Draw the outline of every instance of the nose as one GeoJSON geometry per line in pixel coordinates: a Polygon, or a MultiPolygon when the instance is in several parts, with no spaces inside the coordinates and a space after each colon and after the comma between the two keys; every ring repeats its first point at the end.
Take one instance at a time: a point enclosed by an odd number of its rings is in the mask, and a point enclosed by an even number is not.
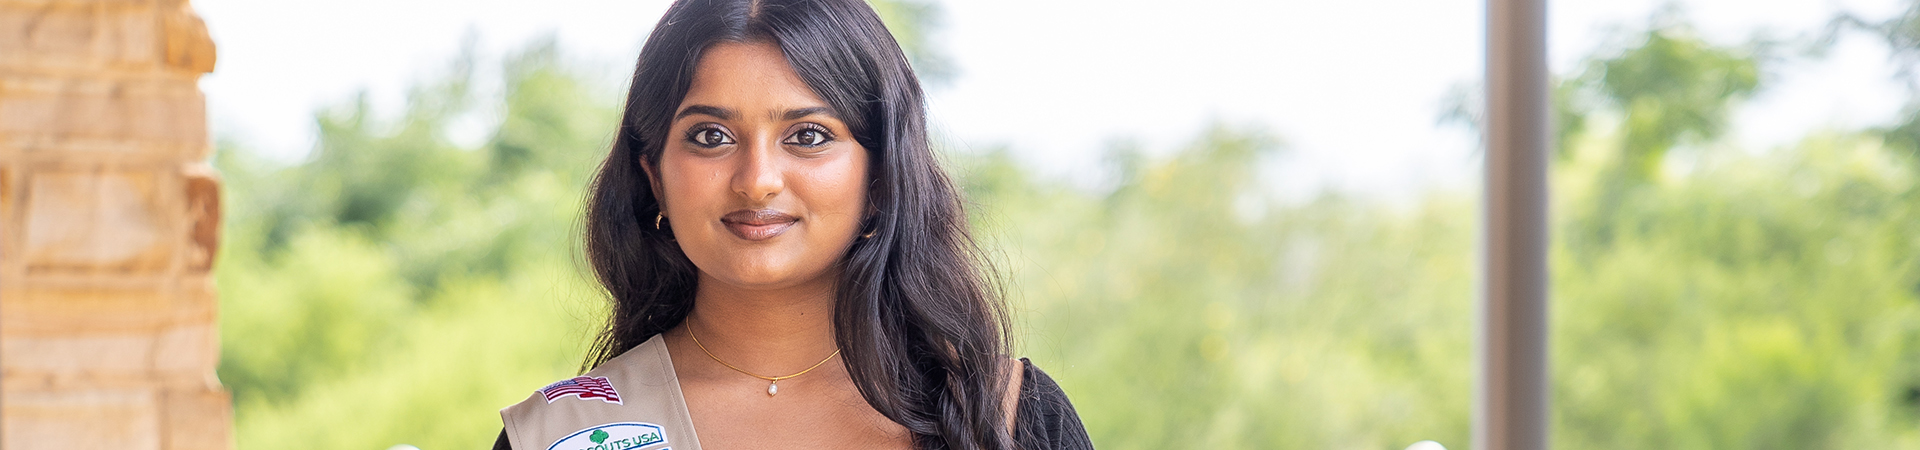
{"type": "Polygon", "coordinates": [[[739,165],[735,172],[731,185],[733,190],[744,199],[756,204],[768,201],[777,196],[784,188],[784,176],[777,153],[777,145],[766,139],[756,139],[747,144],[738,161],[739,165]]]}

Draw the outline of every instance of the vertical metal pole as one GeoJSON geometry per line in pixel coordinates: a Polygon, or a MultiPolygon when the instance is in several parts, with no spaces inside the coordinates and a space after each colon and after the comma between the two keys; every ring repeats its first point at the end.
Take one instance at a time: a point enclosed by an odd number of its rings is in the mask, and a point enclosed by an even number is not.
{"type": "Polygon", "coordinates": [[[1546,49],[1545,0],[1487,0],[1487,134],[1483,279],[1476,388],[1474,447],[1480,450],[1546,450],[1549,442],[1548,321],[1547,218],[1550,111],[1546,49]]]}

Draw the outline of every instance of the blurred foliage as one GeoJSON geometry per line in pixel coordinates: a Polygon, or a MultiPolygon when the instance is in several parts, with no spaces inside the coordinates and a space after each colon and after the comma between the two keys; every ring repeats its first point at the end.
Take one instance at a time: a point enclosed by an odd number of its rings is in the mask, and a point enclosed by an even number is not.
{"type": "MultiPolygon", "coordinates": [[[[1666,17],[1601,51],[1555,88],[1562,105],[1563,152],[1554,174],[1554,446],[1563,449],[1676,448],[1920,448],[1920,164],[1871,130],[1822,132],[1779,149],[1737,149],[1719,140],[1732,104],[1764,88],[1770,60],[1754,45],[1722,46],[1694,37],[1682,21],[1666,17]]],[[[1117,145],[1101,165],[1117,182],[1097,190],[1041,176],[1004,150],[947,155],[974,207],[972,219],[1006,274],[1022,350],[1063,384],[1100,448],[1401,448],[1420,439],[1469,448],[1478,205],[1473,192],[1432,192],[1405,207],[1331,193],[1303,202],[1280,202],[1259,174],[1285,151],[1278,138],[1255,127],[1216,125],[1177,150],[1149,151],[1117,145]]],[[[363,96],[317,113],[320,139],[310,160],[291,165],[268,163],[227,142],[218,153],[231,211],[218,274],[224,319],[221,377],[234,393],[240,448],[383,448],[404,442],[429,450],[485,447],[499,429],[497,410],[574,371],[604,306],[579,261],[576,240],[582,189],[609,141],[620,89],[598,84],[546,39],[509,54],[495,71],[481,68],[473,50],[410,92],[406,109],[389,118],[374,112],[363,96]],[[492,132],[472,148],[452,143],[457,124],[479,122],[492,132]],[[503,89],[485,94],[472,87],[479,74],[499,73],[503,89]]],[[[928,41],[904,36],[925,18],[891,24],[912,51],[928,41]]]]}
{"type": "Polygon", "coordinates": [[[1902,119],[1895,123],[1877,130],[1882,136],[1888,146],[1911,155],[1920,156],[1920,1],[1901,1],[1901,9],[1892,17],[1881,19],[1868,18],[1850,13],[1844,13],[1834,19],[1824,38],[1825,44],[1831,44],[1840,37],[1840,32],[1850,30],[1863,31],[1881,41],[1889,51],[1889,60],[1898,78],[1905,82],[1910,95],[1901,115],[1902,119]]]}
{"type": "Polygon", "coordinates": [[[1756,39],[1740,46],[1717,45],[1700,38],[1674,8],[1656,13],[1642,29],[1619,29],[1613,39],[1589,56],[1580,73],[1562,80],[1553,90],[1557,151],[1563,161],[1597,135],[1608,135],[1610,146],[1600,165],[1607,173],[1594,176],[1596,195],[1582,200],[1572,212],[1573,225],[1563,228],[1564,238],[1579,256],[1612,249],[1619,232],[1617,220],[1626,201],[1659,183],[1667,156],[1677,147],[1690,146],[1697,157],[1716,145],[1728,125],[1735,105],[1759,91],[1765,66],[1775,62],[1777,42],[1756,39]]]}
{"type": "Polygon", "coordinates": [[[1865,17],[1852,13],[1843,13],[1834,19],[1825,39],[1830,41],[1837,37],[1837,32],[1849,29],[1863,31],[1882,40],[1886,45],[1889,52],[1889,61],[1893,63],[1897,76],[1914,88],[1920,88],[1920,2],[1910,1],[1900,2],[1900,8],[1894,16],[1882,19],[1865,17]]]}
{"type": "Polygon", "coordinates": [[[573,245],[582,191],[617,121],[617,89],[590,85],[548,38],[506,56],[500,69],[499,111],[490,136],[478,149],[451,144],[449,127],[461,121],[488,119],[473,88],[476,56],[468,51],[445,73],[409,92],[407,110],[392,118],[377,117],[363,96],[318,114],[319,140],[308,162],[278,168],[227,144],[216,160],[225,177],[230,210],[218,273],[224,317],[221,375],[234,394],[241,448],[383,448],[403,441],[433,448],[478,448],[488,443],[499,425],[496,410],[576,368],[597,316],[597,294],[578,268],[573,245]]]}
{"type": "MultiPolygon", "coordinates": [[[[1622,48],[1602,50],[1616,52],[1612,57],[1593,60],[1587,72],[1567,87],[1592,89],[1621,115],[1619,128],[1622,177],[1644,181],[1654,175],[1668,150],[1687,141],[1706,142],[1718,138],[1727,126],[1734,101],[1748,97],[1760,86],[1760,52],[1717,47],[1702,40],[1685,24],[1661,23],[1671,19],[1657,19],[1644,33],[1630,33],[1631,39],[1618,45],[1622,48]]],[[[1577,133],[1580,127],[1568,130],[1577,133]]]]}
{"type": "Polygon", "coordinates": [[[957,70],[944,49],[939,47],[934,35],[943,23],[940,6],[932,0],[884,0],[880,1],[869,1],[907,55],[914,72],[924,84],[936,86],[944,84],[957,75],[957,70]]]}
{"type": "Polygon", "coordinates": [[[1217,127],[1165,160],[1118,154],[1112,160],[1122,182],[1110,192],[1086,192],[1036,178],[1002,153],[987,155],[962,170],[971,196],[983,206],[979,225],[993,234],[1011,273],[1025,350],[1067,388],[1093,436],[1101,448],[1399,448],[1423,438],[1464,444],[1469,425],[1473,206],[1459,198],[1435,197],[1411,211],[1393,211],[1338,197],[1325,197],[1298,207],[1279,204],[1258,180],[1257,169],[1278,150],[1274,139],[1249,128],[1217,127]]]}

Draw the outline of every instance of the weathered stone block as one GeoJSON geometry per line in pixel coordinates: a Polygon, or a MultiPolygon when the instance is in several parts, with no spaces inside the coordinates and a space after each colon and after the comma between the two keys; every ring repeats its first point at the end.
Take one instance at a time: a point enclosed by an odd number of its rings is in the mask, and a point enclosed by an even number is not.
{"type": "Polygon", "coordinates": [[[11,449],[114,449],[159,450],[162,445],[159,400],[153,391],[140,389],[25,390],[8,390],[4,394],[5,403],[0,405],[0,447],[11,449]]]}
{"type": "Polygon", "coordinates": [[[36,6],[0,2],[0,67],[45,71],[76,71],[111,68],[150,68],[162,61],[165,44],[158,13],[151,3],[50,3],[36,6]]]}
{"type": "Polygon", "coordinates": [[[219,356],[218,325],[213,323],[185,324],[167,329],[158,338],[153,362],[155,371],[176,374],[203,374],[212,373],[217,367],[219,356]]]}
{"type": "Polygon", "coordinates": [[[70,6],[96,6],[111,7],[148,6],[169,7],[186,4],[188,0],[0,0],[0,4],[12,6],[21,6],[42,8],[55,5],[70,6]]]}
{"type": "MultiPolygon", "coordinates": [[[[0,230],[19,230],[20,227],[14,207],[18,202],[14,185],[16,168],[14,164],[7,164],[0,161],[0,230]]],[[[18,238],[18,232],[0,233],[0,277],[5,277],[7,272],[14,267],[8,259],[15,259],[18,251],[14,246],[18,238]]]]}
{"type": "Polygon", "coordinates": [[[160,175],[153,172],[96,170],[50,169],[28,174],[24,253],[29,273],[41,271],[157,272],[167,268],[178,240],[169,232],[184,219],[179,211],[165,207],[167,199],[160,188],[160,175]]]}
{"type": "Polygon", "coordinates": [[[132,289],[31,287],[8,292],[14,296],[0,301],[0,355],[0,367],[12,374],[38,373],[59,376],[90,375],[129,376],[149,373],[177,379],[191,379],[212,374],[219,359],[217,304],[209,278],[185,280],[183,289],[171,295],[151,290],[132,289]]]}
{"type": "Polygon", "coordinates": [[[164,439],[166,450],[228,450],[233,446],[229,431],[231,420],[230,400],[228,394],[215,388],[210,387],[203,389],[183,389],[169,390],[163,395],[164,439]]]}
{"type": "Polygon", "coordinates": [[[184,156],[177,148],[203,149],[208,145],[204,98],[192,79],[164,77],[91,80],[56,80],[34,77],[13,77],[0,82],[0,136],[10,136],[11,145],[27,146],[26,151],[36,151],[43,147],[57,147],[65,140],[113,140],[142,142],[150,152],[184,156]]]}
{"type": "Polygon", "coordinates": [[[216,173],[207,163],[188,164],[182,172],[185,183],[185,201],[190,224],[190,243],[186,253],[188,270],[201,274],[210,270],[218,250],[221,218],[221,209],[219,185],[216,173]]]}
{"type": "Polygon", "coordinates": [[[0,219],[12,215],[11,206],[15,204],[12,184],[14,168],[12,164],[0,163],[0,219]]]}
{"type": "Polygon", "coordinates": [[[43,336],[130,333],[157,333],[180,322],[182,316],[211,316],[210,307],[180,301],[162,289],[134,289],[104,287],[53,288],[36,286],[20,290],[17,298],[0,299],[0,332],[8,336],[33,335],[43,336]]]}
{"type": "Polygon", "coordinates": [[[217,303],[209,273],[218,238],[218,183],[203,163],[209,149],[204,104],[196,78],[214,67],[215,51],[204,25],[184,0],[0,0],[0,356],[0,448],[230,449],[230,401],[213,374],[218,361],[217,303]]]}
{"type": "Polygon", "coordinates": [[[203,22],[184,1],[175,6],[163,9],[163,26],[165,34],[165,58],[168,65],[176,69],[199,73],[211,72],[215,67],[216,54],[214,45],[203,22]]]}
{"type": "Polygon", "coordinates": [[[38,374],[49,374],[62,377],[149,373],[153,363],[154,350],[158,340],[154,332],[99,335],[53,335],[49,336],[9,334],[0,340],[0,352],[7,356],[0,360],[0,369],[11,375],[38,374]]]}

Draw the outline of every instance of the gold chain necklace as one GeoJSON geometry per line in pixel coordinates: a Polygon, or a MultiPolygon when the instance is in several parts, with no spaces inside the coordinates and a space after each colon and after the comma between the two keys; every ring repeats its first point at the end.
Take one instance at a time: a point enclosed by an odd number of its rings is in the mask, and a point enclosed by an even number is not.
{"type": "Polygon", "coordinates": [[[800,372],[789,375],[772,377],[756,374],[727,363],[716,356],[701,343],[693,331],[690,320],[687,324],[688,334],[702,351],[713,360],[735,371],[771,382],[766,393],[771,397],[778,393],[777,382],[782,380],[789,379],[803,375],[819,367],[836,356],[840,353],[838,349],[820,362],[800,372]]]}

